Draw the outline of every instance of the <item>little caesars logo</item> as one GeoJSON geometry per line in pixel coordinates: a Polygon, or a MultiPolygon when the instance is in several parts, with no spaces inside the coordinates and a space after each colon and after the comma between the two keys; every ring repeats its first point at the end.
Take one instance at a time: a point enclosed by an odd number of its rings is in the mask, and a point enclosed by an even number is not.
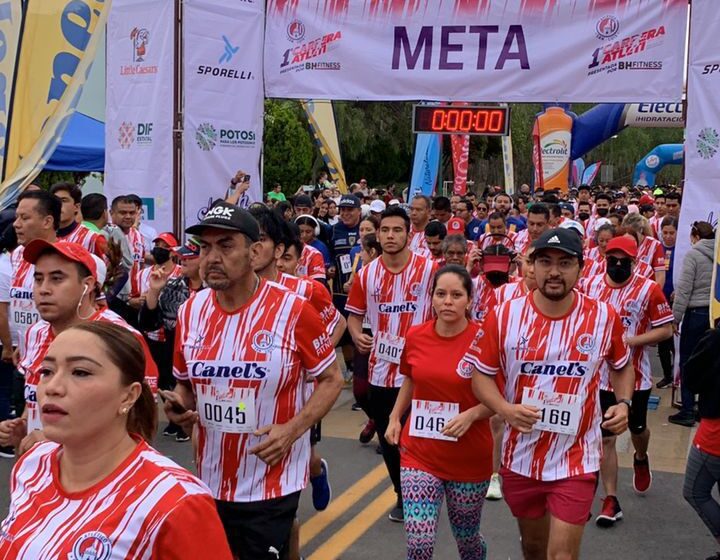
{"type": "Polygon", "coordinates": [[[212,151],[218,144],[220,147],[243,148],[248,148],[255,147],[256,141],[256,133],[251,130],[247,130],[223,128],[216,129],[214,125],[210,123],[201,123],[196,130],[196,141],[199,147],[204,151],[212,151]]]}
{"type": "Polygon", "coordinates": [[[140,27],[136,27],[131,30],[129,37],[132,47],[132,64],[128,65],[121,65],[120,70],[120,75],[151,74],[158,74],[158,66],[147,64],[150,40],[150,30],[140,27]]]}

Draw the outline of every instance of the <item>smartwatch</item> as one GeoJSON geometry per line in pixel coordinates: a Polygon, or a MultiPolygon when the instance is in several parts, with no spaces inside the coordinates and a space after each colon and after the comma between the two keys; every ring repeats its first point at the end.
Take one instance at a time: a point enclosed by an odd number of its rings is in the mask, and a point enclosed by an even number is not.
{"type": "Polygon", "coordinates": [[[629,412],[632,408],[632,400],[628,399],[619,399],[617,402],[617,404],[619,404],[623,403],[627,405],[629,412]]]}

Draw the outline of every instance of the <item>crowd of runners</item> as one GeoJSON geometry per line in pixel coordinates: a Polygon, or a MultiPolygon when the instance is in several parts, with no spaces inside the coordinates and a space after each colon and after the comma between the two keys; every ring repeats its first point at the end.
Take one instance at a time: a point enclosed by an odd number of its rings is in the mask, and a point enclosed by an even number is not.
{"type": "Polygon", "coordinates": [[[565,193],[520,187],[514,195],[490,186],[481,192],[430,198],[354,183],[344,195],[323,175],[316,186],[286,198],[278,185],[263,203],[248,203],[248,177],[239,171],[227,199],[214,202],[201,221],[182,233],[156,232],[142,220],[142,199],[132,194],[109,200],[68,182],[24,191],[13,208],[0,214],[0,456],[16,461],[10,483],[10,509],[0,527],[0,557],[29,559],[203,558],[300,559],[298,507],[301,492],[310,483],[314,508],[324,511],[332,499],[330,468],[334,459],[323,455],[321,424],[346,383],[351,383],[356,408],[368,417],[358,439],[381,453],[397,498],[388,520],[404,524],[409,560],[431,559],[443,501],[461,560],[492,558],[492,545],[480,532],[484,500],[505,500],[517,522],[525,560],[578,559],[584,527],[590,521],[609,529],[623,518],[618,482],[617,436],[628,430],[634,451],[632,486],[637,495],[651,492],[653,480],[647,414],[652,392],[680,386],[682,407],[667,420],[684,427],[698,426],[689,457],[683,494],[720,544],[720,506],[711,494],[720,479],[720,372],[717,329],[710,329],[709,304],[715,233],[713,224],[696,221],[690,231],[678,231],[681,188],[580,187],[565,193]],[[190,473],[150,447],[157,431],[194,450],[196,473],[190,473]],[[677,236],[690,236],[693,246],[681,263],[673,255],[677,236]],[[652,354],[658,354],[663,371],[652,371],[652,354]]]}

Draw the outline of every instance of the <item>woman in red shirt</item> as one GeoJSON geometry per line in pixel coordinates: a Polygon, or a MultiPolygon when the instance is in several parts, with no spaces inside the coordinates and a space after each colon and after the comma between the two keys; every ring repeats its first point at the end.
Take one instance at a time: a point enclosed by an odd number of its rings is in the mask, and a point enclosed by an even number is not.
{"type": "Polygon", "coordinates": [[[9,515],[0,525],[0,557],[21,560],[52,558],[119,560],[150,558],[157,560],[175,560],[210,557],[220,560],[230,560],[232,555],[212,497],[204,483],[147,445],[157,426],[157,406],[144,377],[144,353],[134,335],[122,327],[102,321],[80,323],[62,332],[51,345],[40,369],[38,396],[44,433],[49,441],[39,442],[20,458],[12,473],[9,515]]]}
{"type": "Polygon", "coordinates": [[[449,519],[461,559],[485,560],[488,548],[479,530],[482,508],[492,472],[493,443],[488,420],[493,413],[474,398],[471,386],[472,366],[463,360],[466,351],[480,331],[480,327],[468,319],[472,298],[472,280],[464,267],[449,265],[437,272],[432,291],[432,304],[436,319],[414,327],[408,332],[399,370],[406,376],[391,415],[386,437],[391,444],[400,445],[401,461],[401,484],[409,560],[432,559],[438,518],[443,499],[447,497],[449,519]],[[408,414],[404,427],[401,419],[408,414]]]}

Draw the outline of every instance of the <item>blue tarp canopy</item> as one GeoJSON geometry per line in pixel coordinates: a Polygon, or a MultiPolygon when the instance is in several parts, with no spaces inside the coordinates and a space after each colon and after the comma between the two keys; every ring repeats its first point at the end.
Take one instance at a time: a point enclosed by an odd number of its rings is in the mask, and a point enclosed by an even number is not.
{"type": "Polygon", "coordinates": [[[89,172],[94,171],[102,172],[104,168],[105,150],[105,140],[104,123],[76,111],[71,118],[61,141],[44,169],[52,171],[73,171],[78,172],[85,171],[89,172]]]}

